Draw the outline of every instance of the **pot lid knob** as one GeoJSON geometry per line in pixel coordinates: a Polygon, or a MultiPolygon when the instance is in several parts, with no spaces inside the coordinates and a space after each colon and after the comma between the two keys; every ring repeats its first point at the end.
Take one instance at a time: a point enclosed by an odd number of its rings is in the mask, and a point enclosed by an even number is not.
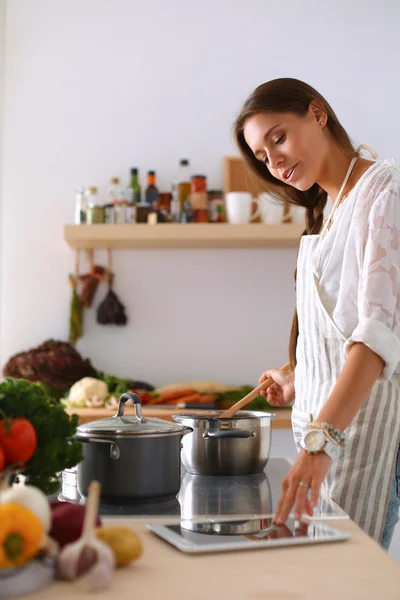
{"type": "Polygon", "coordinates": [[[116,417],[120,417],[124,416],[124,407],[126,402],[130,400],[134,405],[136,419],[141,423],[146,423],[146,418],[142,416],[141,401],[138,395],[130,392],[126,392],[120,396],[118,405],[118,409],[116,417]]]}

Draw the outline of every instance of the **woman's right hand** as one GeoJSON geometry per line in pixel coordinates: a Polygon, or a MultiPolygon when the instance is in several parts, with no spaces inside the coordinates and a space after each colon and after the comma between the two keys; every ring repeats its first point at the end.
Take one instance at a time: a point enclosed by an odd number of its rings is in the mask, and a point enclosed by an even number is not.
{"type": "Polygon", "coordinates": [[[265,381],[269,378],[272,378],[274,382],[267,390],[262,390],[259,394],[265,397],[269,404],[273,406],[284,406],[294,401],[295,396],[294,381],[294,373],[288,365],[286,367],[278,369],[271,369],[263,373],[258,381],[261,383],[265,381]]]}

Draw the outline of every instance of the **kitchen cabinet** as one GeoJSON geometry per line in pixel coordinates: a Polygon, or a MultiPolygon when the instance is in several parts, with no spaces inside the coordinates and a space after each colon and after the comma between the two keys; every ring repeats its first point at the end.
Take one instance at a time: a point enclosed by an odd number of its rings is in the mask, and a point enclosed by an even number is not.
{"type": "Polygon", "coordinates": [[[234,225],[223,223],[193,223],[189,224],[159,224],[155,225],[139,224],[104,224],[82,225],[64,225],[64,239],[73,249],[96,249],[100,248],[121,249],[150,249],[183,248],[212,249],[237,248],[241,249],[250,248],[297,248],[304,228],[302,224],[263,224],[259,223],[234,225]]]}

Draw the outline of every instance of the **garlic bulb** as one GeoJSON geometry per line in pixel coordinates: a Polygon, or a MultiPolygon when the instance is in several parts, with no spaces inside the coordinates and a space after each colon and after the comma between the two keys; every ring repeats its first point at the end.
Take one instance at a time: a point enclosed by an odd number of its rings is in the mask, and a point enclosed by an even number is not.
{"type": "Polygon", "coordinates": [[[86,509],[82,535],[77,541],[66,545],[60,553],[58,563],[60,576],[65,579],[70,580],[78,578],[84,574],[91,575],[86,581],[89,587],[95,587],[94,582],[96,575],[103,580],[102,588],[111,581],[115,565],[115,555],[108,545],[98,540],[94,533],[95,523],[97,515],[100,491],[100,484],[94,481],[89,485],[88,502],[86,509]]]}
{"type": "Polygon", "coordinates": [[[21,505],[30,510],[40,521],[43,528],[46,533],[50,532],[51,524],[51,511],[49,502],[46,495],[40,490],[33,486],[22,484],[15,484],[10,487],[5,489],[0,492],[0,504],[16,504],[21,505]]]}
{"type": "Polygon", "coordinates": [[[114,569],[107,564],[99,561],[97,564],[79,579],[77,584],[83,591],[98,591],[106,588],[110,586],[112,582],[114,574],[114,569]]]}

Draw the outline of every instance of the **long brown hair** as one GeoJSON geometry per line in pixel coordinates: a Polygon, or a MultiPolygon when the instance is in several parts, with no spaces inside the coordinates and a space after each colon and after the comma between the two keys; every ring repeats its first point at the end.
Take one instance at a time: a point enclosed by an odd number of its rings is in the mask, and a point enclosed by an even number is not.
{"type": "MultiPolygon", "coordinates": [[[[355,150],[349,136],[340,123],[332,108],[322,95],[309,85],[299,80],[291,78],[281,78],[270,81],[259,86],[247,99],[234,124],[234,135],[240,151],[251,172],[255,175],[261,190],[267,191],[283,203],[298,205],[306,209],[306,228],[303,235],[320,233],[323,222],[323,213],[327,200],[327,193],[316,182],[308,191],[300,191],[277,179],[272,176],[267,166],[256,158],[244,138],[244,126],[247,119],[257,114],[269,112],[284,112],[293,113],[299,116],[305,116],[312,101],[317,100],[322,104],[327,114],[327,121],[326,125],[332,137],[345,154],[354,154],[355,150]]],[[[296,364],[296,350],[298,334],[298,318],[295,310],[290,336],[289,349],[289,360],[293,369],[296,364]]]]}

